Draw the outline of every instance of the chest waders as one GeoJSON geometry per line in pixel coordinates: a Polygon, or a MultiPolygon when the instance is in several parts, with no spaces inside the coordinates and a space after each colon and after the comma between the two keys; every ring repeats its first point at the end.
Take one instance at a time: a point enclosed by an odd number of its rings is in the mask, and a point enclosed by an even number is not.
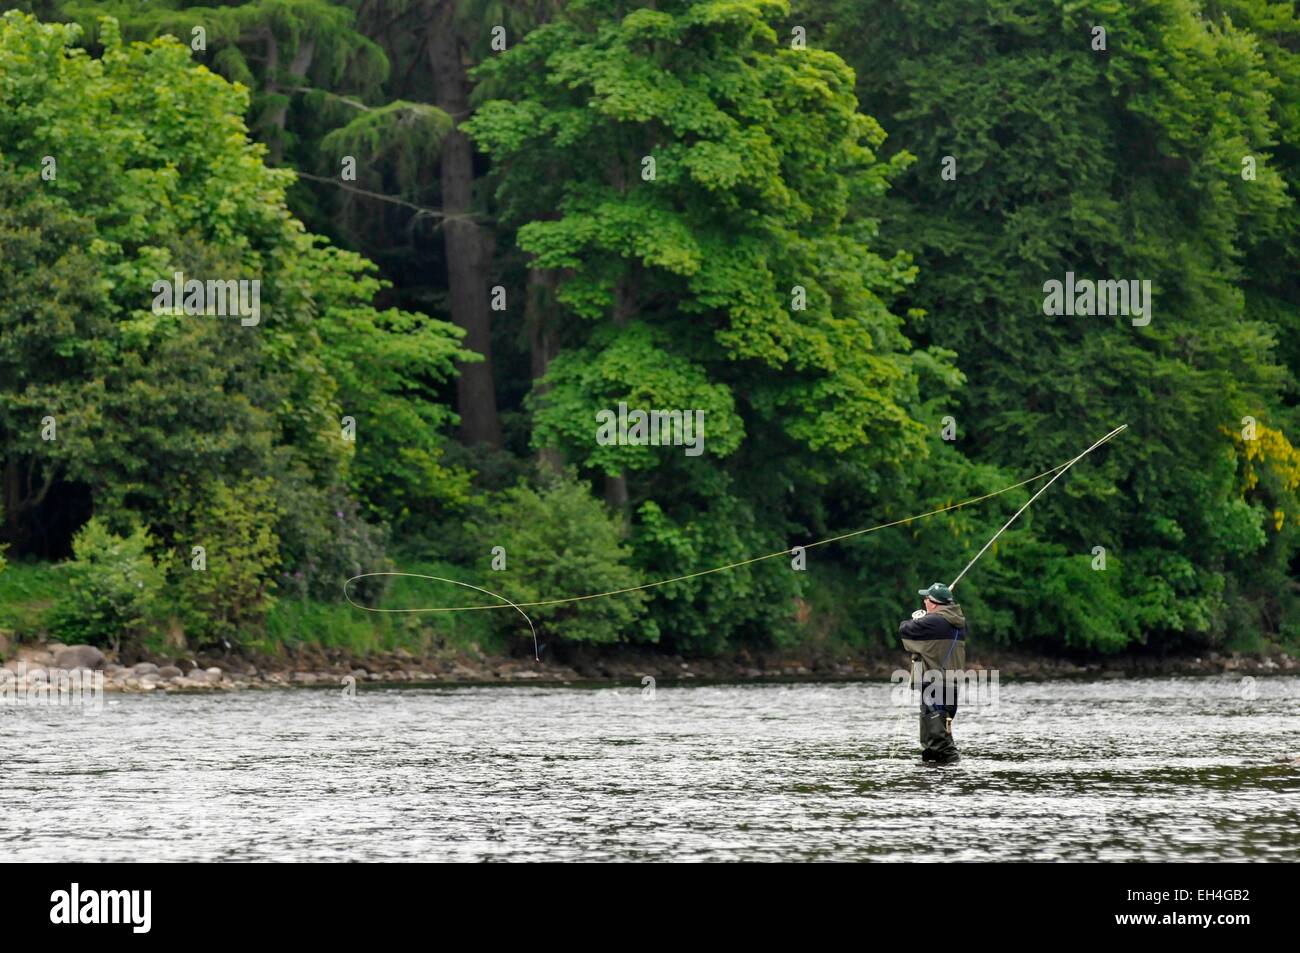
{"type": "MultiPolygon", "coordinates": [[[[956,685],[954,679],[951,683],[952,697],[948,697],[949,680],[947,676],[947,663],[963,634],[962,630],[952,626],[954,634],[943,660],[938,668],[932,670],[932,679],[928,687],[923,674],[920,716],[920,742],[922,750],[922,761],[926,763],[955,764],[961,759],[952,734],[952,725],[957,709],[956,685]],[[935,680],[942,682],[940,689],[943,693],[939,704],[932,705],[927,702],[926,693],[931,690],[935,680]]],[[[920,659],[914,654],[914,662],[920,659]]]]}

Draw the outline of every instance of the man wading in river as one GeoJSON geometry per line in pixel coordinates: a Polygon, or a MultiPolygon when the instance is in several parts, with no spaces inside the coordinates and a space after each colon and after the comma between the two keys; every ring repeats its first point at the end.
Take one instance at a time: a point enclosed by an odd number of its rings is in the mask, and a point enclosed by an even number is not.
{"type": "Polygon", "coordinates": [[[912,619],[900,623],[900,635],[904,649],[912,653],[914,688],[918,666],[922,670],[921,681],[920,741],[923,761],[940,764],[954,764],[960,759],[952,735],[951,726],[957,712],[956,683],[944,677],[946,672],[965,669],[965,635],[966,619],[959,605],[955,603],[948,587],[936,582],[926,590],[919,590],[925,608],[914,613],[912,619]]]}

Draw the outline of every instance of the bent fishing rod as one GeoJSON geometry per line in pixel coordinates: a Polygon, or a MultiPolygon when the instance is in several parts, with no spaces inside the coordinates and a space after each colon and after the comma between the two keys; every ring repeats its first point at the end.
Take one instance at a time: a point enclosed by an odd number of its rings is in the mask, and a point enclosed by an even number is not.
{"type": "Polygon", "coordinates": [[[1015,512],[1012,516],[984,545],[980,550],[961,571],[947,588],[951,591],[972,567],[1004,532],[1013,524],[1018,517],[1058,479],[1076,463],[1098,447],[1112,439],[1126,429],[1128,425],[1124,423],[1099,439],[1077,456],[1067,462],[1015,512]]]}

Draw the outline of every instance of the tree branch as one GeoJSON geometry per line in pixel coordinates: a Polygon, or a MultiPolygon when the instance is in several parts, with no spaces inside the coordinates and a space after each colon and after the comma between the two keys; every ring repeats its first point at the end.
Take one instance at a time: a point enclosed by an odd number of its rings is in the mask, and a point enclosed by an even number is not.
{"type": "Polygon", "coordinates": [[[332,177],[324,177],[296,170],[296,175],[310,180],[332,185],[352,193],[406,207],[416,211],[421,216],[429,216],[448,221],[460,220],[471,221],[484,221],[483,217],[473,214],[450,215],[439,210],[421,205],[393,196],[348,185],[332,177]]]}
{"type": "Polygon", "coordinates": [[[353,107],[363,111],[372,111],[373,108],[351,98],[326,90],[313,87],[299,86],[285,87],[286,91],[305,93],[320,93],[353,107]]]}

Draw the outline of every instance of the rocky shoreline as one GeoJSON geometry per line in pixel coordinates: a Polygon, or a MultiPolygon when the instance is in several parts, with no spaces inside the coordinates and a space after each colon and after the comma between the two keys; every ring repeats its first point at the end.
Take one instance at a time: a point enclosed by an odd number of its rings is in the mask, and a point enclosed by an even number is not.
{"type": "MultiPolygon", "coordinates": [[[[639,683],[646,675],[658,682],[803,680],[814,681],[886,679],[907,662],[903,653],[872,658],[783,654],[741,654],[724,658],[694,659],[632,651],[583,654],[538,663],[530,658],[492,657],[476,651],[417,657],[403,650],[355,659],[335,650],[309,649],[281,658],[187,656],[182,658],[122,659],[93,647],[50,644],[20,645],[7,653],[0,678],[47,682],[63,671],[102,672],[104,693],[203,692],[300,687],[357,688],[364,684],[432,685],[639,683]]],[[[1215,652],[1185,657],[1129,656],[1086,662],[1011,653],[971,652],[967,668],[996,670],[1000,679],[1165,677],[1177,675],[1213,675],[1262,676],[1300,672],[1300,660],[1280,652],[1255,656],[1215,652]]]]}

